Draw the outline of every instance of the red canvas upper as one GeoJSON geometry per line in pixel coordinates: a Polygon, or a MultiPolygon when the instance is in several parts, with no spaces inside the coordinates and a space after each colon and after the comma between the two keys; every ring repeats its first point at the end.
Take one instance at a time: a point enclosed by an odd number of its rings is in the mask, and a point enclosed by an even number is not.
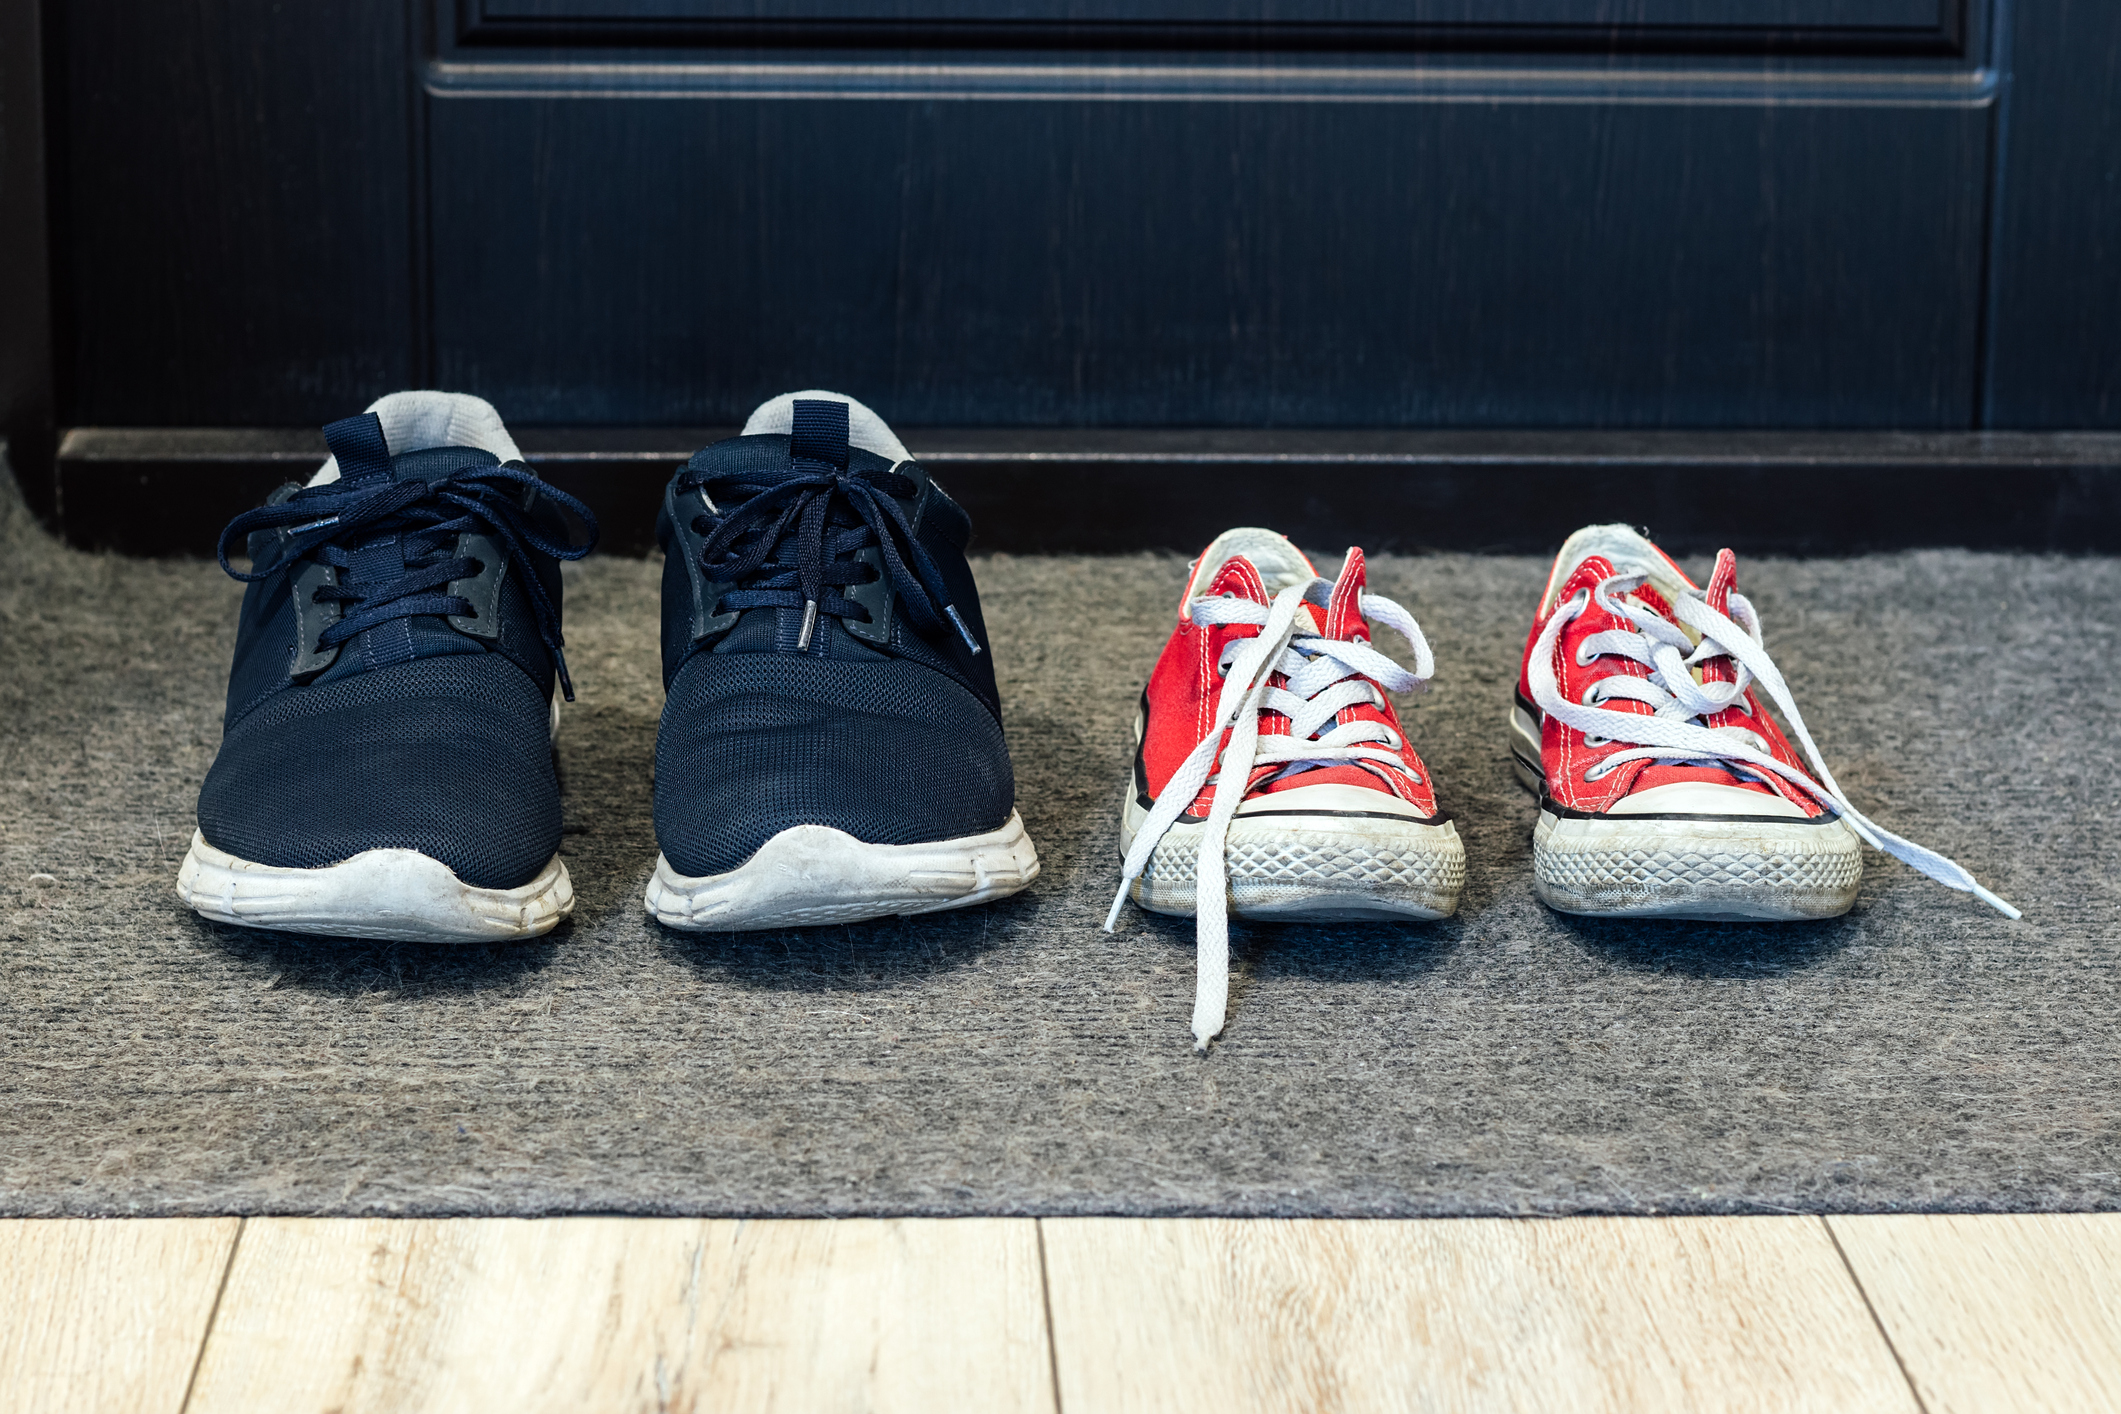
{"type": "MultiPolygon", "coordinates": [[[[1701,781],[1784,798],[1814,817],[1826,812],[1814,797],[1782,780],[1735,773],[1719,767],[1660,763],[1652,760],[1627,761],[1595,780],[1586,781],[1583,773],[1606,757],[1632,749],[1635,744],[1613,740],[1593,747],[1584,733],[1546,714],[1542,718],[1541,749],[1548,794],[1559,805],[1576,811],[1603,812],[1637,791],[1684,781],[1701,781]]],[[[1589,636],[1608,630],[1635,631],[1635,625],[1600,606],[1594,591],[1600,582],[1618,573],[1611,561],[1595,553],[1574,567],[1541,607],[1527,640],[1518,689],[1522,703],[1533,704],[1530,676],[1532,657],[1548,618],[1580,595],[1588,601],[1582,613],[1563,627],[1553,648],[1553,667],[1563,699],[1579,703],[1593,681],[1619,673],[1646,679],[1653,670],[1628,658],[1607,654],[1579,664],[1578,649],[1589,636]]],[[[1699,721],[1708,728],[1731,726],[1756,732],[1776,759],[1809,775],[1781,730],[1749,687],[1741,700],[1749,713],[1736,704],[1699,721]]],[[[1728,548],[1719,553],[1704,597],[1711,607],[1726,615],[1735,581],[1735,556],[1728,548]]],[[[1646,584],[1622,596],[1675,623],[1668,601],[1654,585],[1646,584]]],[[[1735,667],[1728,659],[1717,658],[1698,668],[1700,682],[1735,681],[1735,667]]],[[[1598,704],[1606,710],[1651,715],[1649,703],[1612,697],[1598,704]]],[[[1665,557],[1672,578],[1684,586],[1692,583],[1665,557]]]]}
{"type": "MultiPolygon", "coordinates": [[[[1259,627],[1244,624],[1208,625],[1194,622],[1190,600],[1181,603],[1176,628],[1152,671],[1145,694],[1146,715],[1141,761],[1146,793],[1153,799],[1209,731],[1224,681],[1217,668],[1226,644],[1258,636],[1259,627]]],[[[1281,763],[1260,764],[1252,772],[1246,799],[1300,787],[1337,783],[1397,796],[1429,817],[1437,812],[1427,770],[1409,745],[1388,697],[1379,690],[1380,703],[1348,706],[1335,715],[1334,726],[1356,721],[1381,722],[1395,734],[1398,755],[1413,775],[1385,766],[1375,770],[1349,762],[1323,765],[1271,782],[1281,763]]],[[[1362,551],[1351,548],[1325,608],[1306,603],[1298,611],[1325,638],[1369,642],[1371,634],[1358,603],[1366,582],[1362,551]]],[[[1229,595],[1268,605],[1273,598],[1254,562],[1240,553],[1223,564],[1199,592],[1209,597],[1229,595]]],[[[1260,711],[1261,735],[1287,733],[1290,718],[1278,712],[1260,711]]],[[[1185,813],[1204,818],[1213,799],[1213,777],[1185,813]]],[[[1277,671],[1270,679],[1272,686],[1287,687],[1287,678],[1277,671]]],[[[1230,732],[1225,729],[1220,750],[1227,748],[1230,732]]]]}

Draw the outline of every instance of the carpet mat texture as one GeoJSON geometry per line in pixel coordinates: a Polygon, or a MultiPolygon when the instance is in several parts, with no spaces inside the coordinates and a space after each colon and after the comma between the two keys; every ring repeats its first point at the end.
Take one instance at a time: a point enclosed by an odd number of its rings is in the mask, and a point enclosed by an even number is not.
{"type": "Polygon", "coordinates": [[[65,551],[35,528],[0,475],[0,1214],[1169,1213],[1392,1215],[2114,1208],[2121,1193],[2121,886],[2115,870],[2121,810],[2121,562],[1944,551],[1819,561],[1740,560],[1741,581],[1839,779],[1883,823],[1958,858],[2027,915],[2014,924],[1872,852],[1854,912],[1809,925],[1580,922],[1544,910],[1528,887],[1533,802],[1512,780],[1501,724],[1544,562],[1522,558],[1380,557],[1372,583],[1413,610],[1434,642],[1440,673],[1405,715],[1465,836],[1472,872],[1457,919],[1407,927],[1235,926],[1231,1023],[1210,1057],[1190,1047],[1191,923],[1128,912],[1115,936],[1098,928],[1116,880],[1116,832],[1133,704],[1173,613],[1185,565],[1178,557],[977,559],[1025,816],[1045,872],[1016,900],[935,918],[731,937],[668,933],[645,919],[640,896],[655,857],[649,775],[660,694],[654,563],[607,557],[568,567],[567,642],[580,695],[559,735],[575,921],[533,945],[457,948],[324,942],[205,924],[172,891],[214,749],[240,588],[209,563],[132,561],[65,551]]]}

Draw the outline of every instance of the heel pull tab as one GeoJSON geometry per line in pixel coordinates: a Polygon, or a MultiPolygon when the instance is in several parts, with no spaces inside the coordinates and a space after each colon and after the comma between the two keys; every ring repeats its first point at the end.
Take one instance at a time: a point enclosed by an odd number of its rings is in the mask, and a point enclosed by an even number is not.
{"type": "Polygon", "coordinates": [[[849,404],[838,400],[800,399],[793,404],[790,444],[790,455],[793,460],[822,463],[836,471],[845,471],[849,464],[850,450],[849,404]]]}
{"type": "Polygon", "coordinates": [[[337,463],[341,482],[348,484],[363,481],[389,478],[392,472],[391,456],[379,417],[371,412],[335,421],[323,429],[327,443],[337,463]]]}

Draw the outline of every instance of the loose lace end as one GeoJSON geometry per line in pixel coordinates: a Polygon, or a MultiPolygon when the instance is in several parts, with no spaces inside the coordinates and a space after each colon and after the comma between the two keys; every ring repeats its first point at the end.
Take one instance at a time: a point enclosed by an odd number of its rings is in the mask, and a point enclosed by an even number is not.
{"type": "Polygon", "coordinates": [[[814,599],[805,599],[804,613],[796,645],[797,652],[807,651],[812,641],[818,617],[818,602],[814,599]]]}
{"type": "Polygon", "coordinates": [[[567,668],[563,652],[558,645],[554,645],[553,652],[557,675],[562,689],[564,700],[570,703],[575,702],[575,695],[567,668]]]}
{"type": "Polygon", "coordinates": [[[1115,931],[1117,921],[1126,901],[1129,888],[1132,882],[1131,877],[1123,877],[1120,887],[1114,899],[1104,924],[1104,931],[1109,933],[1115,931]]]}
{"type": "Polygon", "coordinates": [[[1195,1012],[1191,1025],[1196,1053],[1203,1055],[1208,1054],[1213,1043],[1227,1024],[1227,993],[1220,1000],[1220,1005],[1197,998],[1195,1012]]]}
{"type": "Polygon", "coordinates": [[[2011,920],[2018,920],[2022,918],[2022,911],[1980,885],[1974,884],[1970,890],[1974,896],[2011,920]]]}
{"type": "Polygon", "coordinates": [[[944,612],[956,628],[971,654],[978,657],[983,651],[953,604],[945,604],[944,612]]]}

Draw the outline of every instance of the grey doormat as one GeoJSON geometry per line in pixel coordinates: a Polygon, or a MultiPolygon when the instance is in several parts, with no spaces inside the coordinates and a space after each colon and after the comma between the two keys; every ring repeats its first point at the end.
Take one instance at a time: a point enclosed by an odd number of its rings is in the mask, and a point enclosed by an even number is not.
{"type": "Polygon", "coordinates": [[[749,936],[679,936],[647,923],[639,899],[654,856],[647,776],[659,707],[654,564],[611,557],[569,568],[568,643],[581,698],[560,733],[576,919],[539,944],[469,950],[318,942],[205,925],[171,889],[215,742],[238,588],[210,564],[93,558],[57,548],[6,499],[0,544],[0,1213],[1122,1213],[1421,1214],[2111,1208],[2121,1190],[2121,892],[2117,861],[2121,563],[1938,551],[1843,561],[1741,561],[1741,579],[1840,779],[1881,820],[1960,859],[2027,914],[2014,925],[1874,854],[1856,911],[1821,925],[1587,924],[1544,911],[1526,884],[1532,805],[1512,781],[1499,729],[1542,563],[1520,558],[1381,558],[1374,579],[1426,625],[1442,668],[1409,723],[1465,833],[1472,869],[1461,917],[1438,926],[1239,928],[1231,1026],[1210,1058],[1190,1049],[1191,926],[1130,911],[1116,937],[1097,929],[1116,877],[1115,830],[1132,702],[1174,610],[1183,564],[1175,557],[980,560],[1025,816],[1045,872],[1018,900],[934,919],[749,936]]]}

